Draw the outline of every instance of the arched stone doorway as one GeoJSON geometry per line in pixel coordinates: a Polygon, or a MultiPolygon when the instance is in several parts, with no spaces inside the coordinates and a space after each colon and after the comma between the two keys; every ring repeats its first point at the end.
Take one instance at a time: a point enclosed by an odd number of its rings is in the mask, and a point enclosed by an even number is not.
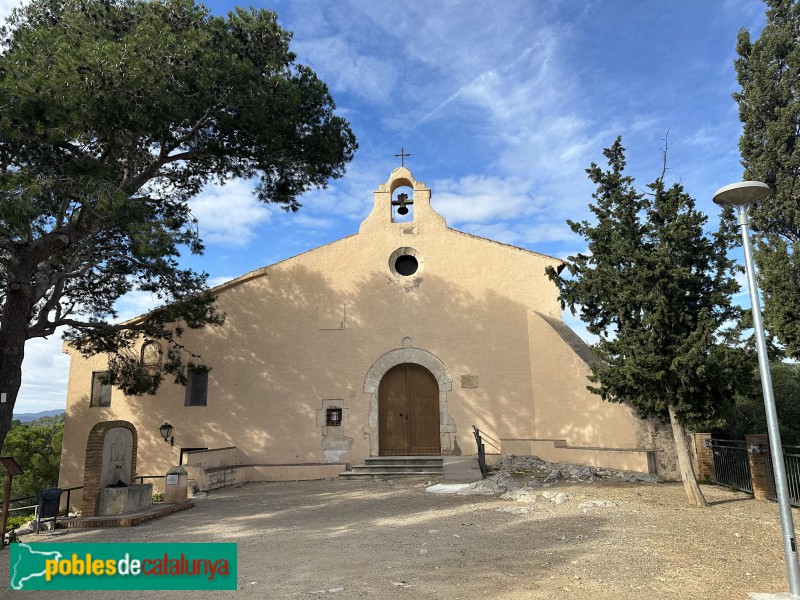
{"type": "Polygon", "coordinates": [[[415,455],[441,455],[439,412],[439,393],[437,381],[427,369],[412,363],[403,363],[392,368],[383,377],[380,384],[378,396],[379,414],[379,455],[384,456],[415,455]]]}
{"type": "Polygon", "coordinates": [[[456,438],[456,426],[448,411],[448,393],[452,388],[452,378],[449,371],[441,360],[433,354],[425,350],[414,348],[410,339],[406,337],[402,342],[404,347],[391,350],[378,358],[367,372],[364,383],[364,392],[370,395],[368,423],[362,430],[370,439],[370,456],[380,456],[379,397],[379,387],[385,375],[393,368],[402,364],[414,364],[425,368],[435,379],[438,391],[440,454],[449,455],[454,453],[456,438]]]}

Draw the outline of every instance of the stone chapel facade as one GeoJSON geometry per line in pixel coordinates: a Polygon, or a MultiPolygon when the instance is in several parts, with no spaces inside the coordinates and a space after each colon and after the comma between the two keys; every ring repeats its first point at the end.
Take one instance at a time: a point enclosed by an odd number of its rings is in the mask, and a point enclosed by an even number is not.
{"type": "MultiPolygon", "coordinates": [[[[556,287],[545,275],[546,266],[561,267],[558,259],[450,229],[430,204],[431,190],[401,166],[374,193],[374,206],[358,233],[237,278],[213,289],[226,320],[222,326],[186,331],[183,341],[211,367],[208,373],[194,373],[187,388],[165,380],[155,396],[129,397],[99,382],[98,375],[107,368],[105,355],[85,358],[65,345],[71,356],[60,487],[82,486],[86,476],[87,442],[94,427],[103,422],[129,422],[138,438],[137,474],[158,475],[185,459],[180,449],[223,449],[247,470],[247,480],[296,479],[332,476],[371,455],[475,455],[473,424],[495,442],[486,451],[521,455],[534,454],[544,459],[669,475],[671,456],[659,450],[663,438],[651,424],[638,419],[626,405],[606,403],[586,389],[592,351],[562,322],[556,287]],[[166,444],[158,429],[165,421],[173,426],[174,445],[166,444]],[[411,206],[414,220],[400,222],[395,213],[411,206]],[[407,200],[397,195],[398,188],[410,188],[407,200]]],[[[161,348],[151,345],[141,349],[143,361],[158,363],[161,348]]]]}

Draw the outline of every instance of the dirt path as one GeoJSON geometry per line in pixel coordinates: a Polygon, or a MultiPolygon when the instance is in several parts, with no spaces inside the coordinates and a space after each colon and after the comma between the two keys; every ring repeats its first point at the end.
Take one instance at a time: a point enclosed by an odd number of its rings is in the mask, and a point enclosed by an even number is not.
{"type": "MultiPolygon", "coordinates": [[[[748,591],[773,592],[786,590],[777,506],[723,488],[702,486],[713,506],[708,509],[689,509],[679,484],[587,483],[562,481],[547,490],[550,497],[562,492],[569,498],[559,505],[538,491],[533,501],[516,502],[492,497],[426,494],[424,482],[404,481],[330,481],[252,484],[214,491],[190,510],[130,529],[79,530],[27,537],[24,541],[99,542],[237,541],[240,592],[169,592],[169,598],[335,598],[518,599],[745,599],[748,591]],[[580,506],[589,501],[606,501],[606,506],[580,506]]],[[[53,592],[47,598],[81,598],[133,597],[133,592],[53,592]]],[[[1,597],[16,597],[7,591],[8,551],[0,552],[1,597]]],[[[164,592],[135,592],[136,597],[164,598],[164,592]]]]}

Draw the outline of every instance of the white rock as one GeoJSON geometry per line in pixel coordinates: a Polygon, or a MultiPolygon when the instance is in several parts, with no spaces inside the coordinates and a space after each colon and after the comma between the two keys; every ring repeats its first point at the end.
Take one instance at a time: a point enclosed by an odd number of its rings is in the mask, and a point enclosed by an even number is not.
{"type": "Polygon", "coordinates": [[[18,528],[14,530],[14,533],[18,535],[24,535],[29,534],[33,532],[34,520],[24,524],[18,528]]]}
{"type": "Polygon", "coordinates": [[[616,507],[617,505],[615,502],[602,500],[590,500],[579,505],[579,509],[585,509],[595,507],[616,507]]]}
{"type": "Polygon", "coordinates": [[[448,484],[439,483],[426,488],[425,491],[429,493],[444,494],[454,494],[459,493],[469,488],[471,484],[464,483],[448,484]]]}
{"type": "Polygon", "coordinates": [[[503,512],[515,514],[529,514],[535,510],[531,507],[509,507],[507,508],[501,508],[496,510],[499,512],[503,512]]]}
{"type": "Polygon", "coordinates": [[[506,492],[500,496],[500,500],[508,500],[518,502],[527,502],[531,503],[536,502],[537,494],[529,490],[522,489],[506,492]]]}

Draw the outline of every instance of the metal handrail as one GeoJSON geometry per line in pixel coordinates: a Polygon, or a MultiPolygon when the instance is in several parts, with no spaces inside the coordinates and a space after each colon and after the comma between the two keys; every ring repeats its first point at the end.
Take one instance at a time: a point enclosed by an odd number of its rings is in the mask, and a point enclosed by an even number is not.
{"type": "Polygon", "coordinates": [[[486,433],[485,431],[480,431],[481,439],[483,443],[491,448],[497,453],[501,453],[500,441],[486,433]]]}
{"type": "Polygon", "coordinates": [[[485,453],[485,447],[481,437],[481,432],[477,427],[473,425],[473,431],[477,446],[478,454],[478,460],[479,466],[482,476],[482,478],[486,478],[487,472],[485,453]]]}
{"type": "Polygon", "coordinates": [[[67,514],[68,514],[70,509],[70,505],[71,491],[77,490],[79,489],[83,489],[83,486],[78,486],[74,487],[62,489],[67,493],[66,501],[66,505],[65,503],[67,514]]]}
{"type": "Polygon", "coordinates": [[[139,484],[142,484],[144,479],[153,479],[164,478],[167,476],[165,475],[154,475],[150,476],[137,476],[133,479],[137,479],[139,480],[139,484]]]}
{"type": "MultiPolygon", "coordinates": [[[[26,500],[33,498],[38,498],[38,493],[36,494],[24,497],[17,498],[13,498],[9,500],[9,504],[11,503],[18,502],[26,500]]],[[[0,502],[2,502],[3,498],[1,496],[0,498],[0,502]]]]}

